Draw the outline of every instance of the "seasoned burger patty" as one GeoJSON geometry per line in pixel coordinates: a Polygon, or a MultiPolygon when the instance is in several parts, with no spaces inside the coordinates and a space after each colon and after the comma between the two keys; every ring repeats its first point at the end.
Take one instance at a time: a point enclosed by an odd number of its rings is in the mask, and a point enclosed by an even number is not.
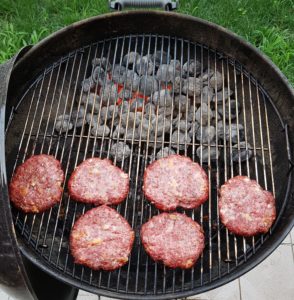
{"type": "Polygon", "coordinates": [[[255,180],[251,180],[245,176],[237,176],[227,181],[224,185],[221,186],[220,191],[219,208],[221,221],[230,231],[238,235],[247,236],[252,236],[261,233],[267,233],[276,217],[275,200],[271,193],[263,189],[255,180]]]}
{"type": "Polygon", "coordinates": [[[144,183],[143,190],[146,197],[150,202],[154,203],[157,208],[167,211],[176,209],[179,206],[188,209],[194,208],[202,204],[208,199],[209,185],[207,176],[205,172],[198,163],[193,162],[190,158],[178,155],[170,155],[170,156],[156,160],[146,168],[144,175],[144,183]]]}
{"type": "Polygon", "coordinates": [[[101,269],[109,271],[114,270],[126,264],[134,242],[134,232],[126,220],[118,213],[113,209],[107,206],[103,205],[88,211],[76,221],[70,235],[70,249],[75,261],[75,263],[85,265],[92,269],[97,270],[101,269]]]}
{"type": "Polygon", "coordinates": [[[15,207],[27,213],[37,213],[45,211],[60,201],[62,193],[61,185],[64,180],[64,173],[61,167],[60,162],[50,155],[41,154],[33,156],[28,159],[16,169],[9,186],[9,190],[10,198],[15,207]]]}
{"type": "Polygon", "coordinates": [[[69,179],[68,186],[70,196],[77,201],[87,203],[91,203],[95,205],[104,204],[111,205],[120,203],[127,197],[129,190],[129,176],[119,168],[113,165],[111,161],[107,159],[94,158],[90,158],[81,163],[74,171],[69,179]]]}
{"type": "Polygon", "coordinates": [[[177,213],[163,213],[152,218],[142,226],[141,233],[141,237],[143,245],[147,253],[151,256],[153,260],[162,262],[167,266],[171,268],[178,268],[187,269],[193,266],[203,251],[205,244],[205,240],[203,232],[199,224],[183,214],[177,213]]]}

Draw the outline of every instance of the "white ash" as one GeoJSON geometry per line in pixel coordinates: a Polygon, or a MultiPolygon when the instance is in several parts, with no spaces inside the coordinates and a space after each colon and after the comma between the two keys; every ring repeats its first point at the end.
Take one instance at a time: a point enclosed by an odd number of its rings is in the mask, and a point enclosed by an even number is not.
{"type": "Polygon", "coordinates": [[[121,124],[122,122],[123,126],[127,126],[128,128],[132,128],[134,125],[135,122],[135,127],[138,127],[141,122],[142,117],[142,113],[140,112],[128,112],[130,113],[125,113],[121,115],[121,124]]]}
{"type": "Polygon", "coordinates": [[[91,77],[89,78],[87,78],[83,80],[81,84],[82,90],[84,93],[88,93],[91,89],[95,87],[95,83],[92,79],[91,77]]]}
{"type": "Polygon", "coordinates": [[[83,118],[85,114],[85,107],[81,105],[78,109],[73,110],[71,115],[71,119],[74,120],[77,118],[83,118]]]}
{"type": "Polygon", "coordinates": [[[115,65],[113,66],[112,75],[112,79],[113,81],[121,84],[125,82],[126,80],[127,75],[127,71],[125,67],[121,65],[115,65]]]}
{"type": "Polygon", "coordinates": [[[216,131],[214,126],[202,126],[204,127],[199,127],[196,134],[196,139],[201,142],[204,143],[212,142],[215,137],[215,135],[216,131]]]}
{"type": "Polygon", "coordinates": [[[55,124],[55,129],[57,132],[64,133],[68,130],[72,130],[73,126],[73,124],[69,119],[65,120],[65,118],[62,122],[62,120],[58,120],[55,124]]]}
{"type": "Polygon", "coordinates": [[[124,136],[125,132],[125,128],[121,125],[123,124],[118,125],[116,126],[114,131],[113,132],[112,136],[115,138],[124,136]]]}
{"type": "Polygon", "coordinates": [[[99,66],[97,66],[93,71],[92,75],[92,79],[94,82],[94,83],[98,84],[103,85],[104,82],[106,82],[107,76],[107,74],[103,68],[99,66]]]}
{"type": "Polygon", "coordinates": [[[176,60],[172,59],[170,62],[170,65],[173,66],[174,69],[180,72],[181,68],[181,64],[179,60],[175,59],[176,60]]]}
{"type": "Polygon", "coordinates": [[[142,112],[138,112],[137,110],[136,115],[135,126],[137,127],[141,124],[143,116],[142,112]]]}
{"type": "Polygon", "coordinates": [[[215,145],[216,144],[211,144],[210,148],[210,150],[208,146],[205,146],[201,145],[197,148],[196,153],[200,160],[201,158],[202,160],[202,162],[207,164],[210,158],[210,161],[214,161],[218,159],[220,155],[220,152],[215,145]]]}
{"type": "Polygon", "coordinates": [[[153,116],[155,117],[151,119],[150,117],[150,120],[144,117],[142,121],[142,127],[147,133],[148,129],[149,131],[153,131],[153,120],[155,120],[156,116],[153,116]]]}
{"type": "Polygon", "coordinates": [[[170,130],[171,123],[169,119],[165,118],[161,115],[157,117],[159,118],[154,120],[153,120],[152,124],[153,128],[157,135],[157,136],[161,136],[163,133],[164,132],[168,133],[170,130]]]}
{"type": "Polygon", "coordinates": [[[158,91],[159,87],[158,81],[153,77],[151,76],[142,76],[140,80],[139,87],[140,92],[144,94],[145,96],[149,96],[156,91],[158,91]]]}
{"type": "Polygon", "coordinates": [[[214,89],[215,90],[220,90],[222,88],[223,84],[222,74],[221,73],[217,71],[218,72],[214,73],[213,77],[212,75],[209,81],[210,87],[214,89]]]}
{"type": "Polygon", "coordinates": [[[163,65],[160,65],[157,71],[156,76],[156,77],[158,81],[169,82],[169,81],[172,76],[172,74],[169,74],[169,65],[165,64],[161,64],[163,65]]]}
{"type": "Polygon", "coordinates": [[[139,86],[140,80],[140,79],[139,75],[135,72],[131,70],[127,70],[126,78],[124,83],[126,88],[133,91],[137,91],[139,86]]]}
{"type": "Polygon", "coordinates": [[[69,120],[70,119],[70,115],[68,114],[62,114],[58,116],[57,116],[56,120],[59,121],[65,120],[69,120]]]}
{"type": "Polygon", "coordinates": [[[233,91],[227,88],[225,88],[215,94],[212,99],[213,102],[217,101],[217,103],[222,102],[224,101],[222,100],[227,100],[233,93],[233,91]]]}
{"type": "Polygon", "coordinates": [[[190,103],[190,99],[186,96],[188,95],[176,95],[174,101],[174,109],[180,112],[184,112],[189,111],[190,103]]]}
{"type": "MultiPolygon", "coordinates": [[[[188,120],[190,122],[198,122],[196,123],[200,122],[197,120],[198,116],[196,117],[197,110],[202,106],[198,106],[198,105],[194,107],[193,103],[192,105],[191,103],[191,108],[189,110],[187,115],[186,112],[183,114],[183,118],[188,120]]],[[[213,115],[213,111],[211,108],[212,115],[211,113],[211,118],[213,118],[214,114],[215,116],[215,112],[213,115]]],[[[204,104],[203,107],[207,107],[207,104],[203,103],[204,104]]]]}
{"type": "Polygon", "coordinates": [[[152,57],[152,61],[156,62],[155,63],[155,66],[158,67],[162,64],[167,64],[169,63],[167,53],[164,51],[159,50],[155,52],[151,57],[152,57]]]}
{"type": "Polygon", "coordinates": [[[198,60],[190,59],[188,63],[188,60],[183,66],[183,71],[187,74],[193,76],[194,74],[198,75],[201,71],[201,64],[198,60]]]}
{"type": "Polygon", "coordinates": [[[177,94],[181,93],[181,92],[186,80],[180,77],[175,77],[175,79],[173,83],[173,89],[175,94],[177,94]]]}
{"type": "MultiPolygon", "coordinates": [[[[222,120],[222,116],[216,111],[213,109],[212,110],[212,119],[215,120],[216,118],[217,121],[222,120]]],[[[212,105],[211,107],[213,108],[215,106],[212,105]]]]}
{"type": "Polygon", "coordinates": [[[103,57],[101,58],[97,58],[97,57],[92,60],[92,64],[95,69],[96,66],[100,66],[101,67],[108,72],[110,71],[112,66],[111,65],[111,64],[108,60],[107,62],[107,58],[103,57]]]}
{"type": "Polygon", "coordinates": [[[175,117],[172,121],[172,125],[177,128],[178,128],[178,124],[180,123],[182,115],[179,115],[175,117]]]}
{"type": "Polygon", "coordinates": [[[188,122],[193,122],[194,119],[194,121],[196,120],[195,115],[196,115],[197,107],[194,108],[192,104],[191,107],[189,110],[187,115],[185,114],[187,117],[184,118],[187,118],[188,122]]]}
{"type": "MultiPolygon", "coordinates": [[[[239,101],[238,103],[238,105],[236,100],[232,99],[232,100],[226,102],[225,107],[225,117],[227,120],[236,118],[237,114],[239,114],[241,110],[241,106],[239,101]]],[[[223,117],[223,105],[218,105],[218,111],[223,117]]]]}
{"type": "Polygon", "coordinates": [[[182,87],[182,91],[184,94],[188,94],[190,96],[199,96],[201,93],[201,84],[199,78],[189,77],[188,79],[184,81],[184,83],[182,87]]]}
{"type": "Polygon", "coordinates": [[[77,101],[75,101],[79,104],[77,105],[81,104],[85,105],[85,104],[87,101],[88,97],[88,93],[84,93],[86,94],[83,94],[81,98],[77,99],[77,101]]]}
{"type": "Polygon", "coordinates": [[[87,109],[88,111],[92,111],[93,110],[96,114],[99,111],[100,107],[100,103],[101,101],[100,96],[94,93],[90,93],[88,98],[84,104],[85,105],[87,105],[87,109]]]}
{"type": "Polygon", "coordinates": [[[78,128],[82,127],[84,123],[84,119],[82,118],[78,118],[76,121],[76,119],[72,121],[73,125],[77,128],[78,128]]]}
{"type": "Polygon", "coordinates": [[[202,103],[202,104],[197,110],[195,116],[196,121],[203,126],[207,125],[210,120],[212,119],[213,113],[211,109],[210,109],[206,103],[202,103]]]}
{"type": "Polygon", "coordinates": [[[200,126],[197,122],[192,122],[191,125],[191,127],[188,133],[191,138],[194,136],[196,136],[196,134],[200,126]]]}
{"type": "MultiPolygon", "coordinates": [[[[93,126],[98,123],[98,117],[99,115],[97,114],[87,113],[85,118],[88,125],[93,126]]],[[[100,116],[99,120],[99,124],[102,124],[103,122],[103,121],[100,116]]]]}
{"type": "Polygon", "coordinates": [[[142,75],[150,75],[153,73],[154,65],[150,55],[146,55],[146,56],[141,57],[140,56],[136,62],[136,69],[137,73],[141,76],[142,75]]]}
{"type": "Polygon", "coordinates": [[[148,131],[143,129],[142,127],[142,131],[139,127],[138,131],[139,129],[139,135],[141,136],[141,140],[147,140],[148,135],[148,131]]]}
{"type": "Polygon", "coordinates": [[[187,134],[177,130],[173,132],[171,139],[172,143],[172,147],[175,149],[184,150],[185,148],[185,142],[186,144],[191,142],[191,138],[190,135],[187,134]]]}
{"type": "Polygon", "coordinates": [[[176,70],[172,64],[168,65],[167,64],[163,64],[161,65],[160,65],[157,71],[156,76],[157,80],[164,82],[173,82],[175,77],[176,77],[180,76],[180,72],[177,68],[176,70]]]}
{"type": "Polygon", "coordinates": [[[107,120],[111,118],[111,116],[110,115],[107,107],[102,107],[100,113],[100,117],[101,123],[105,123],[107,120]]]}
{"type": "Polygon", "coordinates": [[[123,57],[123,62],[122,62],[124,66],[125,66],[129,69],[133,69],[135,64],[140,57],[140,56],[137,52],[133,51],[130,52],[123,57]]]}
{"type": "Polygon", "coordinates": [[[164,147],[163,149],[159,150],[160,151],[156,154],[156,158],[157,160],[164,157],[168,157],[170,155],[176,154],[174,150],[173,149],[169,149],[169,147],[164,147]]]}
{"type": "Polygon", "coordinates": [[[244,140],[245,136],[243,124],[231,123],[231,128],[228,123],[227,125],[226,123],[225,130],[224,129],[223,123],[224,122],[220,121],[218,123],[218,138],[220,139],[224,139],[225,136],[226,141],[230,142],[230,138],[233,144],[238,142],[238,130],[239,132],[239,141],[240,141],[244,140]]]}
{"type": "Polygon", "coordinates": [[[190,127],[191,129],[191,124],[190,122],[186,122],[186,120],[180,120],[179,124],[176,125],[179,127],[180,131],[184,132],[189,131],[190,127]]]}
{"type": "Polygon", "coordinates": [[[105,105],[109,104],[113,104],[117,101],[117,97],[118,93],[117,87],[116,85],[111,83],[107,83],[105,86],[100,89],[100,97],[102,101],[102,104],[105,105]]]}
{"type": "Polygon", "coordinates": [[[201,78],[203,82],[203,83],[207,83],[208,82],[208,78],[209,79],[214,75],[214,71],[210,70],[209,71],[207,70],[202,74],[202,78],[201,78]]]}
{"type": "Polygon", "coordinates": [[[252,147],[248,142],[247,144],[247,146],[245,141],[239,143],[239,149],[241,150],[238,150],[238,144],[237,144],[232,147],[232,160],[235,162],[239,162],[239,157],[240,159],[240,161],[243,162],[252,158],[253,154],[252,147]]]}
{"type": "Polygon", "coordinates": [[[179,120],[184,119],[185,119],[186,114],[184,113],[179,112],[179,114],[177,111],[173,114],[173,122],[176,122],[174,120],[176,120],[181,119],[179,120]]]}
{"type": "Polygon", "coordinates": [[[155,105],[150,102],[149,102],[145,105],[144,110],[144,116],[149,117],[149,115],[155,115],[155,105]]]}
{"type": "Polygon", "coordinates": [[[137,128],[129,127],[127,131],[125,132],[124,137],[125,139],[135,141],[133,140],[138,140],[140,136],[139,137],[139,132],[137,128]]]}
{"type": "MultiPolygon", "coordinates": [[[[91,114],[93,113],[87,113],[85,117],[85,119],[88,125],[91,125],[92,123],[93,118],[94,120],[94,115],[91,114]]],[[[96,115],[96,119],[98,119],[98,115],[96,115]]]]}
{"type": "Polygon", "coordinates": [[[159,105],[159,107],[163,107],[164,106],[168,107],[172,105],[172,98],[169,90],[165,89],[162,89],[162,90],[154,92],[152,96],[150,97],[155,105],[159,105]]]}
{"type": "Polygon", "coordinates": [[[91,131],[91,135],[96,136],[94,137],[100,136],[100,137],[104,135],[104,137],[107,137],[109,135],[110,131],[109,127],[108,126],[104,124],[105,125],[94,124],[94,126],[92,126],[91,131]]]}
{"type": "Polygon", "coordinates": [[[108,108],[108,119],[115,119],[118,115],[118,107],[115,105],[110,105],[108,108]]]}
{"type": "Polygon", "coordinates": [[[202,90],[202,93],[194,99],[196,99],[194,103],[201,104],[201,100],[202,102],[203,103],[207,103],[211,101],[212,101],[212,100],[214,96],[214,91],[213,89],[208,87],[209,86],[204,86],[202,90]]]}
{"type": "Polygon", "coordinates": [[[110,155],[114,158],[116,157],[116,159],[119,163],[120,162],[124,159],[129,157],[131,153],[131,151],[128,145],[123,142],[120,142],[112,144],[110,151],[110,155]]]}
{"type": "Polygon", "coordinates": [[[103,121],[101,122],[105,122],[105,120],[109,120],[118,116],[118,107],[114,105],[110,105],[109,107],[102,107],[100,113],[100,119],[103,121]]]}
{"type": "Polygon", "coordinates": [[[175,110],[175,109],[173,110],[171,106],[167,107],[162,107],[158,108],[158,115],[162,115],[161,114],[165,116],[166,117],[171,116],[171,115],[175,110]]]}

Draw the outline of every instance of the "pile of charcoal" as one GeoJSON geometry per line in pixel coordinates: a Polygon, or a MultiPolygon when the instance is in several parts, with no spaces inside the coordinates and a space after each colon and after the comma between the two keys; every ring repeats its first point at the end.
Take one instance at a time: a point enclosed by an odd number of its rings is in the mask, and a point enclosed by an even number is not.
{"type": "Polygon", "coordinates": [[[243,125],[236,122],[236,117],[241,111],[240,103],[234,100],[234,92],[226,87],[221,72],[204,70],[199,61],[191,59],[183,64],[178,60],[169,58],[165,52],[159,51],[154,54],[142,56],[135,52],[130,52],[124,56],[121,63],[112,65],[105,57],[92,59],[91,76],[82,81],[81,88],[83,93],[78,110],[73,110],[71,114],[65,114],[58,116],[55,129],[60,134],[72,129],[82,127],[85,120],[89,127],[90,135],[96,137],[110,137],[118,143],[113,143],[110,153],[119,161],[129,156],[131,152],[128,143],[136,141],[148,142],[150,147],[155,147],[159,150],[157,158],[171,154],[178,150],[183,150],[194,141],[198,141],[197,155],[205,162],[209,160],[216,160],[220,154],[219,148],[215,147],[217,137],[220,142],[225,140],[232,143],[231,151],[233,161],[243,161],[252,156],[251,145],[245,146],[243,125]]]}

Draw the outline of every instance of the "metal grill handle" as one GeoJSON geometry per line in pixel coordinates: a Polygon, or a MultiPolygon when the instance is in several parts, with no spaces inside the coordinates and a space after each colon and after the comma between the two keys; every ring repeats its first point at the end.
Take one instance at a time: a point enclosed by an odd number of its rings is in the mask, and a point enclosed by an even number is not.
{"type": "Polygon", "coordinates": [[[166,10],[167,11],[174,10],[177,8],[178,4],[178,0],[109,0],[109,5],[111,9],[115,9],[119,11],[124,9],[125,8],[161,8],[166,10]]]}

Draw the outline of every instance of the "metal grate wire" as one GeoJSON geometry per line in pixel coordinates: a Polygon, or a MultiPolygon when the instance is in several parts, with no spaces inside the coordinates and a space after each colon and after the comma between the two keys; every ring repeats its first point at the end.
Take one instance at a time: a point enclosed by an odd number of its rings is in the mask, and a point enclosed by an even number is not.
{"type": "MultiPolygon", "coordinates": [[[[204,45],[174,37],[145,34],[143,35],[128,35],[100,41],[76,50],[47,67],[26,91],[15,110],[18,114],[13,116],[6,137],[7,144],[12,143],[8,157],[12,166],[11,175],[16,167],[33,154],[44,153],[51,154],[61,161],[66,177],[63,194],[60,204],[41,214],[29,215],[13,210],[15,223],[18,232],[27,245],[41,260],[42,264],[61,277],[74,279],[78,286],[81,282],[86,290],[98,293],[113,292],[117,296],[126,298],[140,296],[174,298],[177,293],[188,291],[202,291],[211,283],[225,277],[251,259],[271,233],[247,239],[230,234],[220,221],[217,207],[218,201],[218,189],[228,179],[237,175],[247,175],[257,181],[277,197],[278,214],[281,204],[275,186],[275,174],[273,154],[275,145],[271,144],[271,126],[281,126],[267,95],[252,74],[248,73],[238,61],[204,45]],[[166,104],[163,111],[164,121],[169,118],[171,123],[169,131],[163,133],[162,137],[157,137],[159,111],[157,106],[156,112],[155,135],[148,129],[146,138],[142,136],[143,126],[143,116],[139,125],[139,136],[135,136],[135,125],[130,122],[130,102],[128,108],[125,129],[130,135],[123,137],[113,134],[116,121],[119,129],[123,126],[121,115],[117,118],[113,111],[110,121],[110,135],[106,136],[105,131],[106,119],[104,123],[104,130],[102,136],[92,135],[86,122],[86,112],[83,116],[83,124],[81,128],[74,127],[62,133],[54,130],[58,116],[72,115],[74,109],[80,110],[84,96],[79,83],[88,77],[92,71],[91,60],[96,57],[104,58],[113,66],[117,63],[121,68],[124,55],[134,50],[142,56],[161,51],[160,64],[163,60],[163,50],[168,57],[180,60],[181,78],[184,63],[193,60],[201,62],[201,78],[205,71],[220,71],[222,78],[223,99],[225,87],[234,91],[234,98],[242,107],[241,113],[236,115],[236,122],[244,125],[244,134],[245,149],[253,151],[253,157],[242,162],[239,154],[238,162],[233,162],[231,103],[233,96],[228,97],[228,106],[222,101],[223,115],[220,120],[224,126],[226,122],[225,114],[228,109],[229,140],[220,141],[218,135],[218,125],[217,101],[211,102],[201,91],[200,102],[201,106],[200,141],[196,140],[195,116],[196,100],[195,88],[190,109],[186,100],[185,143],[180,142],[180,116],[177,117],[178,142],[171,141],[173,114],[181,109],[174,103],[175,91],[173,85],[171,93],[173,99],[170,116],[166,115],[166,104]],[[185,155],[200,163],[208,174],[210,189],[208,201],[199,208],[192,210],[179,210],[199,222],[205,231],[206,247],[196,266],[189,270],[172,270],[152,261],[145,253],[140,241],[139,232],[142,224],[160,212],[145,200],[142,191],[142,180],[145,168],[156,158],[156,153],[164,148],[175,149],[178,154],[185,155]],[[85,159],[94,156],[110,159],[131,176],[130,192],[125,202],[117,206],[117,211],[127,219],[137,234],[132,254],[127,265],[114,272],[94,271],[74,264],[69,252],[68,239],[71,228],[78,217],[92,207],[71,200],[67,192],[67,181],[74,168],[85,159]],[[207,143],[203,141],[202,103],[208,102],[209,115],[211,108],[214,115],[208,118],[208,126],[213,125],[216,129],[216,137],[207,143]],[[112,158],[110,152],[112,144],[119,141],[128,144],[131,150],[129,158],[123,153],[122,162],[118,161],[117,154],[112,158]],[[192,139],[188,143],[188,112],[193,108],[192,139]],[[208,147],[208,163],[203,160],[203,147],[208,147]],[[212,157],[214,147],[220,151],[221,156],[212,157]],[[18,138],[12,138],[15,129],[20,133],[18,138]],[[201,146],[200,156],[196,155],[196,149],[201,146]]],[[[101,101],[98,114],[94,114],[94,104],[91,109],[90,125],[101,119],[101,101]]],[[[86,95],[85,112],[89,105],[89,91],[86,95]]],[[[241,151],[239,131],[238,129],[237,150],[241,151]]],[[[110,97],[107,98],[106,114],[110,106],[110,97]]],[[[160,87],[167,88],[167,82],[159,82],[160,87]]],[[[149,106],[149,128],[151,124],[151,107],[149,106]]],[[[123,106],[115,104],[116,108],[122,112],[123,106]]],[[[106,78],[102,85],[102,92],[106,84],[106,78]]],[[[142,117],[145,111],[145,103],[142,109],[142,117]]],[[[194,73],[194,86],[196,83],[196,73],[194,73]]],[[[97,83],[95,93],[99,92],[97,83]]],[[[152,77],[156,75],[154,67],[152,77]]],[[[183,87],[180,83],[180,95],[183,87]]],[[[126,88],[124,83],[123,94],[126,88]]]]}

